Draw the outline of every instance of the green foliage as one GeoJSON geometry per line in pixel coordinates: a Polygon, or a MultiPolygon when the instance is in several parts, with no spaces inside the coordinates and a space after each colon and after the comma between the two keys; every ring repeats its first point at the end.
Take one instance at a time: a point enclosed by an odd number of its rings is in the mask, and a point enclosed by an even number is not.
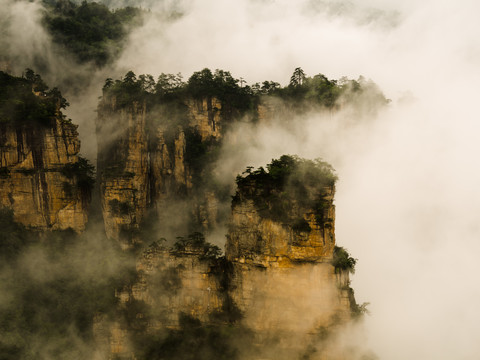
{"type": "Polygon", "coordinates": [[[335,272],[343,271],[347,271],[353,274],[355,271],[355,267],[357,259],[351,257],[347,250],[342,247],[335,246],[333,256],[332,264],[335,268],[335,272]]]}
{"type": "Polygon", "coordinates": [[[340,98],[344,103],[367,103],[366,106],[374,108],[387,104],[388,101],[383,94],[373,82],[367,81],[362,77],[357,80],[350,80],[344,77],[339,80],[328,79],[324,74],[318,74],[309,78],[301,68],[296,68],[291,77],[289,85],[285,87],[280,87],[277,83],[265,81],[262,85],[256,84],[252,87],[257,92],[261,94],[274,95],[281,98],[291,107],[298,112],[307,110],[317,107],[321,107],[331,109],[338,107],[340,98]]]}
{"type": "Polygon", "coordinates": [[[352,316],[355,318],[360,318],[364,316],[365,315],[369,315],[370,313],[369,309],[368,311],[368,307],[370,304],[369,302],[365,302],[361,304],[353,303],[352,310],[352,316]]]}
{"type": "Polygon", "coordinates": [[[335,104],[337,100],[341,93],[341,88],[337,86],[337,80],[330,80],[322,74],[317,74],[313,78],[309,79],[307,84],[308,88],[305,96],[306,100],[312,101],[314,103],[321,104],[328,108],[332,108],[335,104]]]}
{"type": "Polygon", "coordinates": [[[33,125],[50,126],[54,118],[58,115],[61,108],[65,108],[68,104],[56,87],[50,91],[39,75],[34,73],[31,69],[27,69],[23,77],[15,77],[0,71],[0,123],[4,123],[13,124],[18,126],[23,125],[29,126],[33,125]]]}
{"type": "Polygon", "coordinates": [[[129,106],[134,102],[146,102],[149,107],[157,111],[166,112],[167,117],[172,117],[172,111],[184,118],[183,124],[188,123],[186,116],[185,100],[189,98],[200,99],[210,99],[215,97],[221,101],[224,118],[228,120],[254,110],[258,102],[258,97],[249,86],[239,86],[240,80],[233,78],[230,72],[216,69],[214,73],[209,68],[193,73],[185,84],[181,74],[161,74],[156,83],[151,75],[141,75],[137,77],[132,71],[128,72],[122,80],[107,79],[103,88],[105,97],[114,97],[116,101],[116,106],[120,108],[129,106]]]}
{"type": "Polygon", "coordinates": [[[74,163],[70,163],[65,165],[62,169],[62,174],[69,179],[76,179],[76,183],[81,192],[90,198],[95,182],[95,167],[90,163],[88,159],[78,156],[78,161],[74,163]]]}
{"type": "Polygon", "coordinates": [[[309,231],[310,227],[303,217],[304,212],[314,210],[318,223],[323,223],[328,219],[324,219],[324,211],[327,205],[325,198],[326,194],[326,188],[334,186],[337,178],[332,167],[327,163],[319,159],[313,160],[302,159],[296,156],[284,155],[277,159],[273,159],[271,163],[267,165],[267,170],[261,167],[253,172],[251,166],[241,175],[237,176],[236,181],[238,188],[236,194],[233,198],[233,206],[244,198],[253,200],[256,207],[261,215],[283,223],[292,227],[297,231],[309,231]],[[292,213],[295,204],[299,205],[301,211],[297,213],[292,213]]]}
{"type": "Polygon", "coordinates": [[[199,232],[193,232],[186,237],[177,237],[176,241],[173,248],[175,252],[184,252],[190,249],[196,251],[201,251],[201,258],[206,259],[215,259],[219,257],[221,253],[220,247],[206,242],[205,238],[203,234],[199,232]]]}
{"type": "Polygon", "coordinates": [[[184,130],[186,143],[185,156],[185,160],[191,171],[193,184],[197,187],[205,184],[206,174],[211,172],[215,162],[219,155],[220,142],[213,137],[203,140],[199,132],[195,129],[191,127],[188,127],[184,130]]]}
{"type": "Polygon", "coordinates": [[[206,69],[196,72],[189,78],[186,89],[188,94],[194,98],[217,97],[222,103],[224,107],[222,109],[227,117],[242,114],[249,110],[253,110],[256,104],[257,98],[249,86],[242,87],[237,84],[241,81],[233,78],[230,72],[216,69],[213,74],[210,69],[206,69]]]}
{"type": "Polygon", "coordinates": [[[67,0],[58,0],[49,7],[44,17],[44,21],[54,41],[67,49],[81,62],[93,62],[99,66],[103,66],[117,56],[121,50],[128,31],[133,27],[141,24],[141,9],[129,7],[114,10],[110,10],[105,5],[95,2],[88,2],[84,1],[79,5],[67,0]]]}
{"type": "Polygon", "coordinates": [[[218,69],[213,72],[206,68],[192,74],[186,83],[180,74],[161,74],[156,83],[151,75],[141,75],[137,78],[132,72],[127,73],[124,79],[114,81],[110,78],[106,80],[104,88],[104,95],[114,95],[117,100],[117,106],[124,107],[135,101],[146,101],[149,107],[166,108],[170,111],[183,112],[182,116],[185,117],[185,99],[193,98],[198,100],[216,98],[220,100],[222,104],[221,110],[226,125],[232,120],[247,114],[254,120],[256,116],[256,110],[262,95],[276,96],[282,99],[288,108],[300,112],[317,108],[323,108],[334,109],[339,107],[341,103],[347,103],[365,107],[365,111],[373,111],[389,102],[375,84],[361,77],[357,80],[351,80],[344,78],[337,80],[329,79],[322,73],[309,78],[301,68],[296,68],[288,85],[282,88],[279,83],[272,81],[265,81],[248,86],[244,84],[245,80],[234,78],[230,72],[218,69]]]}
{"type": "Polygon", "coordinates": [[[254,336],[252,332],[240,325],[221,324],[215,325],[207,325],[203,324],[197,319],[185,314],[181,313],[179,321],[180,325],[179,329],[174,329],[170,330],[165,334],[158,333],[138,339],[136,343],[137,353],[137,358],[141,360],[153,359],[158,360],[166,359],[197,360],[223,359],[228,360],[240,359],[240,354],[241,346],[254,342],[254,336]]]}
{"type": "Polygon", "coordinates": [[[151,97],[151,93],[146,89],[150,87],[145,81],[138,79],[133,71],[128,71],[123,79],[114,81],[111,78],[107,79],[103,88],[104,96],[113,97],[118,108],[123,108],[132,105],[135,101],[140,103],[151,97]]]}
{"type": "Polygon", "coordinates": [[[295,69],[294,72],[291,77],[289,86],[294,87],[300,86],[305,82],[306,78],[305,72],[299,67],[295,69]]]}
{"type": "Polygon", "coordinates": [[[168,74],[162,73],[158,78],[157,82],[154,86],[156,95],[160,98],[164,100],[170,100],[175,98],[183,92],[186,86],[187,85],[183,82],[183,78],[180,73],[176,74],[168,74]]]}

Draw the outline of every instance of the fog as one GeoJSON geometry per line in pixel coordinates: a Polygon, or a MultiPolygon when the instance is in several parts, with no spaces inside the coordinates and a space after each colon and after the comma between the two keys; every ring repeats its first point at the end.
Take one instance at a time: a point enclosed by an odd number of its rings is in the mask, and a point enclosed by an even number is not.
{"type": "Polygon", "coordinates": [[[225,159],[238,165],[238,172],[244,165],[262,165],[283,153],[293,153],[307,157],[321,157],[334,165],[340,178],[337,188],[337,241],[360,260],[352,283],[358,302],[369,301],[372,315],[366,319],[367,339],[373,350],[383,359],[427,358],[444,359],[474,359],[479,355],[480,312],[476,308],[480,287],[474,277],[480,270],[476,255],[480,251],[478,217],[480,204],[478,186],[480,174],[475,159],[479,152],[476,96],[478,92],[480,44],[478,39],[479,25],[475,18],[480,8],[474,1],[386,2],[364,1],[352,3],[297,1],[192,1],[183,17],[166,29],[154,17],[142,28],[132,34],[130,47],[119,60],[118,66],[132,67],[138,72],[181,72],[186,74],[203,67],[229,69],[234,76],[243,77],[250,83],[267,79],[286,84],[294,67],[301,66],[309,76],[320,72],[334,78],[363,75],[374,80],[392,101],[387,110],[374,119],[355,123],[350,112],[334,116],[314,115],[298,121],[294,132],[271,125],[242,128],[242,139],[235,140],[245,145],[244,152],[225,152],[225,159]]]}
{"type": "MultiPolygon", "coordinates": [[[[336,199],[336,235],[338,244],[345,247],[359,260],[352,284],[358,302],[369,301],[371,314],[365,321],[366,337],[369,347],[383,359],[476,359],[480,353],[480,312],[477,305],[480,287],[474,276],[480,272],[479,254],[480,174],[476,157],[480,153],[477,97],[480,74],[479,3],[466,0],[454,2],[440,1],[329,1],[243,0],[239,1],[193,0],[175,4],[183,16],[168,25],[154,6],[143,27],[131,32],[126,50],[111,68],[103,71],[113,77],[131,68],[137,74],[182,73],[186,76],[205,67],[229,70],[236,77],[242,77],[249,83],[271,79],[286,85],[294,68],[300,65],[310,77],[320,72],[331,78],[364,76],[375,81],[392,101],[386,110],[371,118],[362,118],[348,109],[337,114],[312,114],[295,120],[295,126],[241,124],[231,134],[217,170],[227,178],[249,165],[260,166],[285,153],[311,158],[321,157],[333,165],[339,177],[336,199]]],[[[79,130],[84,138],[83,152],[94,153],[94,143],[84,129],[93,129],[95,103],[100,91],[86,91],[89,101],[70,98],[72,119],[81,125],[79,130]]],[[[27,53],[31,56],[49,46],[48,35],[30,30],[35,37],[18,38],[18,58],[27,53]]],[[[27,5],[34,10],[38,3],[27,5]]],[[[165,8],[170,2],[159,2],[165,8]]],[[[2,0],[5,6],[13,2],[2,0]]]]}

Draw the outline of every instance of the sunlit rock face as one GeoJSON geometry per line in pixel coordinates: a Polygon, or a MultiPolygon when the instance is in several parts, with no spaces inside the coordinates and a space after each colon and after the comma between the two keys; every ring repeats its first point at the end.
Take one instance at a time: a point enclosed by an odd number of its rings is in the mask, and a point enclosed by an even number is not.
{"type": "Polygon", "coordinates": [[[99,149],[98,158],[98,166],[100,178],[100,188],[106,235],[111,238],[118,238],[121,231],[133,230],[137,228],[145,213],[147,202],[148,183],[147,142],[145,123],[146,109],[140,104],[134,103],[131,108],[117,110],[113,100],[109,109],[105,103],[102,112],[98,113],[100,119],[97,125],[99,149]]]}
{"type": "Polygon", "coordinates": [[[170,330],[177,330],[181,328],[181,316],[187,316],[198,320],[203,324],[207,325],[216,321],[223,313],[223,308],[228,298],[226,285],[225,263],[205,251],[204,244],[190,245],[175,249],[168,249],[156,242],[140,255],[136,264],[136,275],[133,282],[116,291],[118,300],[117,313],[118,317],[108,325],[107,319],[96,319],[97,340],[115,356],[131,359],[136,336],[152,336],[170,330]]]}
{"type": "MultiPolygon", "coordinates": [[[[149,209],[155,209],[160,228],[172,226],[171,214],[191,218],[191,222],[200,226],[196,229],[206,232],[215,227],[218,222],[219,201],[217,191],[214,186],[206,187],[200,182],[208,182],[210,175],[205,176],[204,169],[214,164],[201,162],[219,145],[229,124],[238,116],[230,103],[224,103],[214,96],[184,99],[173,109],[164,104],[139,100],[120,104],[117,97],[106,92],[99,104],[97,122],[98,154],[98,176],[105,228],[108,237],[118,240],[125,249],[143,241],[137,233],[149,209]]],[[[250,116],[257,117],[258,121],[269,121],[278,109],[276,101],[269,97],[264,97],[250,116]]],[[[313,234],[318,232],[315,228],[309,241],[315,242],[313,234]]]]}
{"type": "Polygon", "coordinates": [[[26,126],[15,124],[0,124],[0,168],[2,173],[0,177],[0,205],[13,209],[14,219],[28,227],[40,230],[60,230],[71,228],[77,232],[83,231],[87,220],[87,210],[90,195],[88,191],[82,190],[79,186],[77,177],[65,175],[65,167],[77,163],[80,144],[78,139],[77,126],[63,119],[59,113],[48,125],[33,124],[26,126]]]}
{"type": "Polygon", "coordinates": [[[239,202],[232,206],[232,218],[229,231],[227,245],[227,256],[231,261],[265,267],[291,267],[297,262],[321,262],[331,260],[335,243],[335,231],[334,227],[335,215],[335,208],[333,204],[334,190],[333,186],[325,189],[325,201],[327,205],[323,211],[327,220],[321,221],[317,218],[313,209],[300,209],[298,204],[292,203],[291,207],[295,217],[291,216],[290,221],[294,222],[298,218],[305,220],[307,230],[292,227],[266,217],[262,217],[252,200],[244,198],[243,194],[239,194],[239,202]]]}
{"type": "MultiPolygon", "coordinates": [[[[276,187],[270,192],[266,203],[252,200],[252,194],[263,197],[266,193],[259,190],[265,183],[248,179],[239,183],[237,193],[233,200],[232,211],[227,238],[225,257],[218,257],[204,240],[198,241],[194,237],[187,242],[179,242],[170,250],[157,241],[147,248],[137,260],[135,282],[117,291],[120,311],[135,317],[134,326],[141,328],[141,333],[156,336],[169,329],[183,331],[182,316],[186,315],[197,320],[207,328],[212,326],[243,327],[254,334],[253,342],[242,356],[246,359],[288,359],[301,357],[311,349],[318,349],[316,359],[343,359],[343,351],[338,354],[322,342],[337,329],[351,321],[355,301],[349,285],[348,271],[336,270],[332,263],[335,244],[334,225],[334,184],[317,187],[318,194],[312,197],[315,207],[305,206],[311,202],[284,197],[286,213],[274,215],[276,187]],[[258,204],[269,207],[268,212],[258,204]]],[[[138,343],[138,333],[123,318],[112,324],[110,334],[110,348],[114,354],[127,358],[138,343]]],[[[289,191],[294,189],[279,189],[289,191]]]]}
{"type": "Polygon", "coordinates": [[[214,97],[207,97],[200,99],[189,99],[186,103],[188,107],[190,120],[190,125],[197,129],[203,140],[213,137],[217,139],[221,138],[223,134],[223,128],[224,122],[222,119],[222,104],[220,100],[214,97]]]}
{"type": "Polygon", "coordinates": [[[151,248],[144,253],[137,266],[139,281],[132,287],[131,296],[138,300],[144,301],[152,306],[159,315],[150,326],[157,328],[162,326],[175,327],[179,324],[178,317],[180,313],[186,313],[204,322],[208,322],[210,314],[221,309],[223,298],[218,268],[215,260],[204,256],[201,248],[188,247],[179,251],[171,251],[159,248],[151,248]]]}
{"type": "Polygon", "coordinates": [[[249,195],[256,190],[253,185],[247,185],[237,191],[237,196],[232,207],[232,217],[227,237],[226,256],[232,263],[234,268],[230,291],[231,297],[244,314],[245,323],[267,339],[281,333],[286,337],[285,347],[292,349],[304,347],[307,335],[350,319],[352,300],[347,290],[339,282],[339,277],[331,263],[335,242],[334,224],[335,210],[333,203],[334,193],[334,186],[325,187],[323,194],[323,207],[320,220],[317,212],[310,208],[304,208],[294,201],[289,204],[290,212],[281,222],[264,216],[249,195]],[[295,225],[298,217],[306,220],[301,227],[295,225]]]}
{"type": "Polygon", "coordinates": [[[106,233],[108,237],[119,240],[125,248],[142,241],[136,233],[149,208],[157,210],[159,223],[167,222],[166,218],[174,211],[186,213],[206,230],[213,226],[217,220],[217,199],[212,191],[204,191],[200,194],[196,194],[195,180],[196,170],[192,163],[197,146],[202,143],[218,141],[222,135],[221,103],[215,98],[208,98],[197,100],[189,99],[183,106],[182,120],[158,110],[148,108],[144,102],[133,102],[125,107],[118,107],[116,98],[105,96],[99,107],[97,123],[97,134],[99,146],[98,166],[100,189],[106,233]],[[170,211],[166,209],[174,203],[179,207],[190,196],[190,205],[170,211]]]}
{"type": "MultiPolygon", "coordinates": [[[[280,359],[301,358],[306,349],[317,344],[319,338],[332,329],[350,321],[355,301],[349,287],[348,272],[336,270],[332,263],[335,244],[335,177],[328,165],[320,161],[309,161],[288,156],[279,160],[289,173],[279,180],[278,176],[284,169],[271,170],[272,179],[263,173],[256,178],[237,179],[237,190],[232,203],[224,257],[209,253],[207,243],[187,244],[169,249],[165,243],[146,238],[145,223],[156,224],[155,236],[164,236],[164,230],[178,219],[191,218],[208,235],[208,228],[217,223],[219,201],[214,190],[204,186],[198,176],[209,163],[195,163],[191,150],[199,151],[221,139],[227,126],[224,113],[225,106],[215,98],[192,99],[182,102],[183,120],[174,119],[174,114],[156,109],[146,102],[135,101],[119,108],[116,97],[104,96],[99,108],[97,130],[99,145],[98,172],[104,219],[107,236],[120,242],[125,250],[131,250],[141,243],[144,248],[136,260],[135,278],[117,290],[118,314],[108,326],[101,318],[95,326],[103,331],[104,346],[114,355],[123,358],[134,359],[144,336],[160,339],[173,331],[185,331],[183,318],[187,316],[207,327],[243,327],[255,334],[252,354],[245,354],[244,359],[280,359]],[[267,349],[274,349],[275,357],[267,349]],[[149,218],[154,209],[155,218],[149,218]]],[[[268,121],[275,104],[262,102],[258,108],[258,120],[268,121]]],[[[330,353],[316,358],[342,359],[330,353]]],[[[187,234],[185,226],[178,235],[187,234]]]]}

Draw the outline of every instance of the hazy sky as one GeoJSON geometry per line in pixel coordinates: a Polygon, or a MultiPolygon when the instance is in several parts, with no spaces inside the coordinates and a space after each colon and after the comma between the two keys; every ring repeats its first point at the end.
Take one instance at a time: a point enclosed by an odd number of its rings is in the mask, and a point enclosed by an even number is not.
{"type": "MultiPolygon", "coordinates": [[[[169,25],[153,11],[143,27],[132,33],[127,48],[110,72],[115,76],[130,68],[138,74],[182,73],[186,76],[205,67],[226,69],[251,83],[268,79],[287,84],[294,67],[302,67],[308,75],[322,73],[331,78],[364,76],[375,81],[392,101],[388,109],[376,118],[355,122],[355,114],[348,113],[329,116],[313,115],[299,120],[295,131],[267,125],[256,128],[242,128],[244,147],[241,153],[225,150],[225,158],[240,168],[246,165],[262,165],[285,152],[307,157],[321,157],[333,164],[340,178],[337,188],[337,242],[348,249],[359,260],[352,284],[359,302],[369,301],[372,314],[367,320],[366,327],[371,348],[383,359],[478,359],[480,352],[480,311],[477,304],[480,296],[480,283],[476,278],[480,272],[480,171],[477,158],[480,154],[478,105],[480,76],[480,4],[472,0],[377,1],[197,0],[176,2],[154,2],[163,9],[173,7],[184,12],[184,16],[169,25]]],[[[92,113],[99,94],[93,92],[84,103],[71,99],[73,114],[92,113]]],[[[48,36],[35,31],[35,23],[27,22],[28,29],[37,34],[36,42],[27,37],[20,40],[24,52],[32,51],[28,44],[48,43],[48,36]]],[[[8,0],[1,0],[2,8],[15,8],[17,16],[25,9],[8,0]]],[[[93,121],[94,115],[79,122],[93,121]]]]}

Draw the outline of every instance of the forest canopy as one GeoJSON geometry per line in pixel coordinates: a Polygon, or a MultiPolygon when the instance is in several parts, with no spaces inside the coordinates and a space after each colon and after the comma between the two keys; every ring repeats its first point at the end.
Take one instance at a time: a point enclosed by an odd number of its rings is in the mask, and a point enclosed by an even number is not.
{"type": "Polygon", "coordinates": [[[92,62],[101,67],[112,60],[120,53],[125,39],[130,29],[142,23],[142,10],[134,7],[128,7],[112,10],[100,3],[83,1],[80,5],[68,0],[59,0],[55,1],[44,1],[47,9],[44,16],[44,22],[54,41],[56,43],[68,50],[80,62],[92,62]]]}
{"type": "Polygon", "coordinates": [[[26,69],[22,77],[16,77],[0,71],[0,123],[21,124],[39,124],[47,127],[60,109],[65,109],[68,105],[67,101],[62,96],[57,87],[50,90],[40,76],[30,69],[26,69]]]}
{"type": "Polygon", "coordinates": [[[268,81],[248,85],[243,78],[236,78],[228,71],[217,69],[213,71],[206,68],[192,74],[185,83],[181,74],[161,74],[156,81],[152,75],[146,74],[138,76],[132,71],[127,72],[123,79],[114,80],[110,78],[106,79],[103,89],[105,95],[115,96],[117,106],[123,107],[135,101],[146,100],[151,103],[170,101],[187,98],[199,99],[209,97],[217,97],[226,107],[221,110],[228,112],[232,115],[242,115],[257,108],[261,96],[274,96],[283,100],[288,107],[300,112],[315,108],[334,109],[345,103],[356,103],[360,99],[365,100],[368,96],[369,104],[374,108],[386,105],[389,101],[375,83],[360,76],[358,80],[352,80],[345,77],[338,80],[329,79],[322,73],[309,78],[300,67],[295,69],[288,85],[282,87],[279,83],[268,81]]]}

